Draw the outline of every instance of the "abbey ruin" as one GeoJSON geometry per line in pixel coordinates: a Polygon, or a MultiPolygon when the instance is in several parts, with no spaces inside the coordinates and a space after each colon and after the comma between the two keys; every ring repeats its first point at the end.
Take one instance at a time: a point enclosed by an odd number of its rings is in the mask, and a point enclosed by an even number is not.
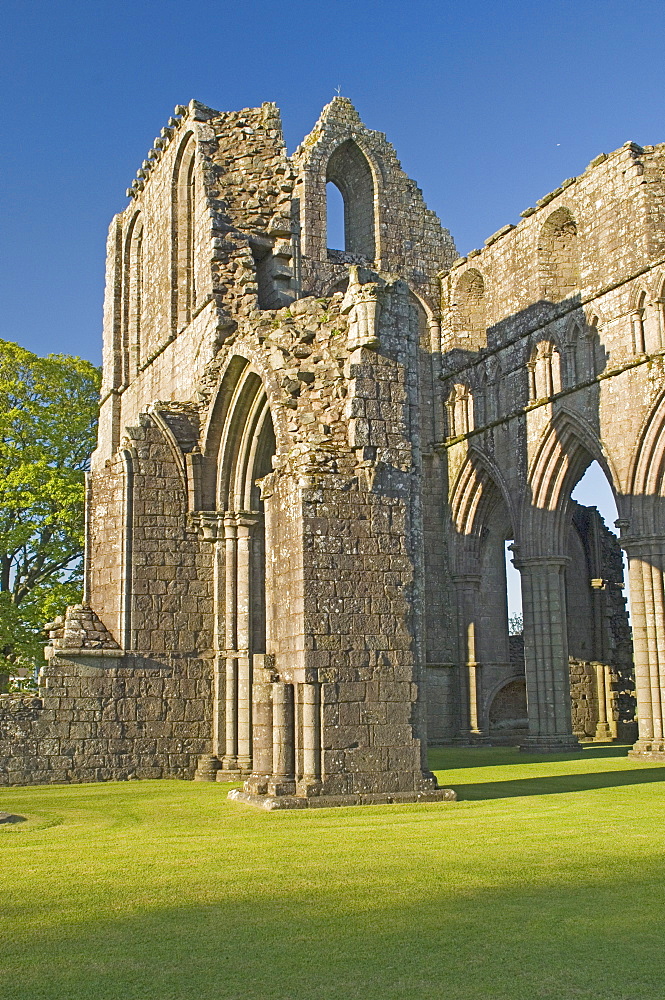
{"type": "Polygon", "coordinates": [[[129,188],[130,205],[113,220],[109,232],[100,430],[89,479],[85,602],[54,623],[39,698],[0,697],[0,782],[17,784],[165,776],[245,783],[236,797],[269,807],[445,799],[426,763],[429,744],[512,741],[535,753],[575,750],[581,740],[636,740],[632,753],[664,761],[665,635],[663,572],[665,533],[665,147],[628,144],[598,159],[463,258],[382,134],[364,126],[348,99],[336,97],[294,155],[288,157],[275,105],[223,114],[194,102],[176,109],[129,188]],[[621,544],[628,558],[632,633],[627,619],[620,548],[597,512],[570,499],[578,480],[596,460],[616,494],[621,544]],[[505,543],[522,578],[523,636],[508,634],[505,543]],[[327,247],[327,188],[336,185],[344,199],[345,247],[327,247]]]}

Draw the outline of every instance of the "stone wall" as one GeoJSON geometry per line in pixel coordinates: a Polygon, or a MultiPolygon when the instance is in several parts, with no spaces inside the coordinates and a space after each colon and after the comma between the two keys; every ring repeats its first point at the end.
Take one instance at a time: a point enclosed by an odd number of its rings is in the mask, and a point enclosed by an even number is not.
{"type": "Polygon", "coordinates": [[[142,778],[192,778],[200,755],[209,751],[211,728],[211,666],[206,660],[178,656],[149,658],[133,655],[118,656],[117,650],[114,655],[89,654],[53,657],[40,675],[40,697],[0,695],[0,784],[37,784],[142,778]]]}

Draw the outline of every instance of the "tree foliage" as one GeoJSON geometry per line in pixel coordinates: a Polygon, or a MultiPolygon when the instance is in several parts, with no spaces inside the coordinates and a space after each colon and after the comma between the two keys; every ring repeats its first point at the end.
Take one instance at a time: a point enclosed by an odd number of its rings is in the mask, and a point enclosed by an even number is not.
{"type": "Polygon", "coordinates": [[[84,529],[84,479],[96,434],[100,373],[89,361],[65,355],[38,356],[13,343],[0,340],[0,665],[37,659],[44,641],[39,628],[52,616],[62,612],[67,604],[80,601],[81,594],[84,529]]]}

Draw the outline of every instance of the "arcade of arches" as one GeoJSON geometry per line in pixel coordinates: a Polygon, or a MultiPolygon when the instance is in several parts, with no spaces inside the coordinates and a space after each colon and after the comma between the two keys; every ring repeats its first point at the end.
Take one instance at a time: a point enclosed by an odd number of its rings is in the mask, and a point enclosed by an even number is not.
{"type": "Polygon", "coordinates": [[[19,783],[166,776],[245,781],[234,797],[266,808],[451,799],[427,768],[427,743],[513,742],[534,752],[575,750],[580,740],[631,741],[634,754],[665,760],[665,513],[665,146],[627,146],[601,157],[463,258],[384,137],[363,125],[349,100],[339,97],[325,108],[311,135],[288,157],[275,105],[221,114],[194,101],[175,110],[128,191],[131,204],[112,221],[109,238],[100,431],[89,482],[85,599],[52,625],[39,699],[0,702],[0,782],[19,783]],[[575,487],[593,462],[601,468],[616,501],[618,539],[594,506],[574,500],[575,487]],[[344,204],[344,249],[327,246],[327,186],[334,185],[344,204]],[[521,583],[522,620],[508,617],[505,546],[521,583]]]}

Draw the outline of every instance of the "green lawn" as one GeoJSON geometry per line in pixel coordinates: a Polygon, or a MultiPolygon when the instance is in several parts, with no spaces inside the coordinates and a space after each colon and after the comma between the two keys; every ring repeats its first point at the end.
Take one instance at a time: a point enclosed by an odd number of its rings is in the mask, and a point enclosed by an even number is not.
{"type": "Polygon", "coordinates": [[[0,996],[5,1000],[370,1000],[665,1000],[665,766],[628,761],[625,748],[603,747],[557,758],[527,757],[512,749],[433,750],[432,763],[441,781],[459,791],[459,803],[266,813],[226,802],[227,786],[169,781],[0,790],[0,810],[27,815],[28,822],[0,829],[0,996]]]}

